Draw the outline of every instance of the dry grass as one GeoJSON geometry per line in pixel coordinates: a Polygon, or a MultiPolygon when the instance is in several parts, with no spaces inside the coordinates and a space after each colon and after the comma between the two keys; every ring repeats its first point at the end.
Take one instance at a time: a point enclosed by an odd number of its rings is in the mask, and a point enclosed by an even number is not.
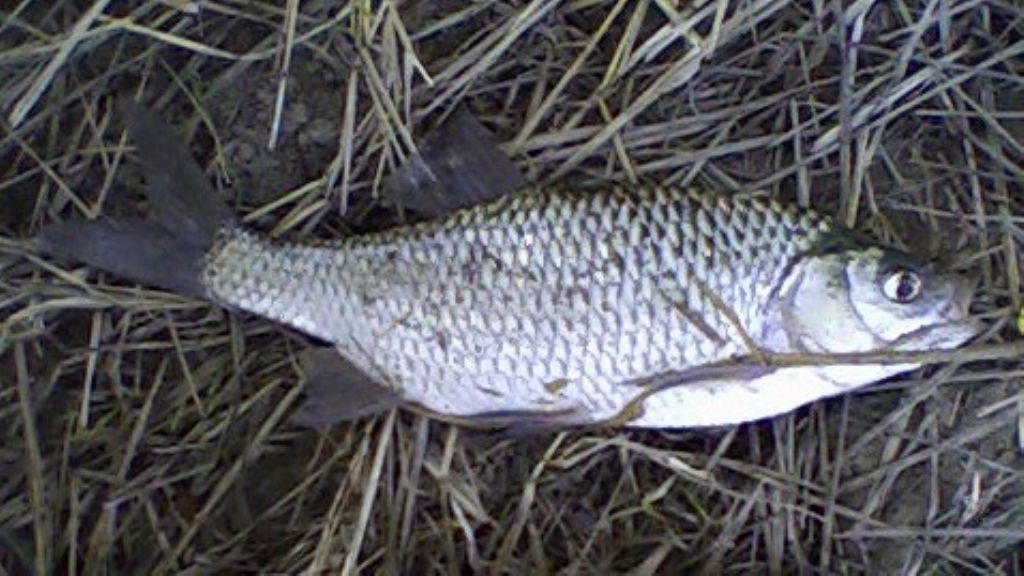
{"type": "Polygon", "coordinates": [[[1012,319],[1020,304],[1024,153],[1024,9],[1009,0],[905,0],[896,2],[599,0],[336,2],[27,0],[4,12],[0,30],[0,234],[0,511],[0,573],[278,572],[651,574],[684,572],[1019,573],[1024,527],[1022,358],[983,351],[1017,338],[1012,319]],[[725,430],[667,433],[571,433],[512,439],[463,430],[399,412],[318,435],[286,424],[299,390],[294,355],[304,339],[269,323],[40,260],[23,243],[43,222],[129,210],[137,174],[113,111],[116,95],[139,94],[192,135],[196,150],[251,224],[280,235],[337,235],[363,227],[383,178],[413,152],[418,135],[454,106],[467,102],[535,182],[571,181],[582,187],[647,179],[698,183],[733,193],[758,189],[834,213],[842,220],[925,249],[960,253],[983,280],[981,312],[993,326],[973,352],[849,398],[825,402],[772,421],[725,430]]]}

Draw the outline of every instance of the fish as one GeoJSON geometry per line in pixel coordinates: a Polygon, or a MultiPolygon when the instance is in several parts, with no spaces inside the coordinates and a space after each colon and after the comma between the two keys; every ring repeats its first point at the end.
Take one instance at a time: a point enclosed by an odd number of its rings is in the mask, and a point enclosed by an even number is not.
{"type": "Polygon", "coordinates": [[[442,192],[469,181],[471,202],[421,210],[427,219],[327,241],[282,241],[248,228],[221,201],[187,149],[155,115],[140,105],[126,102],[123,117],[147,179],[146,191],[157,214],[145,218],[114,221],[70,220],[49,225],[36,238],[40,251],[286,325],[330,345],[306,383],[306,400],[294,416],[297,423],[320,428],[400,406],[469,426],[680,428],[731,425],[773,417],[919,367],[913,360],[772,365],[772,356],[802,354],[818,357],[871,352],[954,350],[978,335],[983,326],[969,314],[975,284],[963,275],[841,227],[822,213],[750,194],[725,195],[697,187],[641,185],[582,191],[569,186],[531,186],[465,114],[433,150],[424,152],[406,179],[442,192]],[[490,181],[475,170],[483,165],[501,177],[490,181]]]}

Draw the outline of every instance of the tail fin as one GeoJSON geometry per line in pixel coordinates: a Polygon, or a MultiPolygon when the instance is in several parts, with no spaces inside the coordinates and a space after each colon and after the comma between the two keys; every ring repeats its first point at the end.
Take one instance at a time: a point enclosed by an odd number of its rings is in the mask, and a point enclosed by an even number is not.
{"type": "Polygon", "coordinates": [[[146,195],[154,211],[153,220],[96,221],[74,220],[45,227],[37,238],[37,245],[44,252],[92,266],[134,281],[201,298],[204,294],[200,276],[202,261],[218,231],[235,219],[230,209],[220,201],[205,175],[178,136],[154,114],[133,102],[127,101],[122,104],[122,113],[130,138],[135,144],[147,180],[146,195]]]}

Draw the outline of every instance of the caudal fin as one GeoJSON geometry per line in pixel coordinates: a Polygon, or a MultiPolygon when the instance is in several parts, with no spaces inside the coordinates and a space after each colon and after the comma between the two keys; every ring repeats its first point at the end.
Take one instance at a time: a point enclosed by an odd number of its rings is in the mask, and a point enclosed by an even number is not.
{"type": "Polygon", "coordinates": [[[219,231],[235,219],[227,205],[220,201],[209,181],[182,141],[159,117],[134,102],[127,101],[122,104],[122,114],[131,140],[135,145],[146,179],[146,195],[153,210],[153,218],[115,221],[103,220],[73,220],[44,227],[35,241],[43,252],[82,263],[137,282],[196,297],[205,296],[200,276],[203,259],[219,231]]]}

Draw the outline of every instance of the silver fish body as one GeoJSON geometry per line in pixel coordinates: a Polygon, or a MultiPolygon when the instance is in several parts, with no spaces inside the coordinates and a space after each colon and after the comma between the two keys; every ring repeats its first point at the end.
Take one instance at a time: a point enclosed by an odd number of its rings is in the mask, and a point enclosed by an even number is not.
{"type": "Polygon", "coordinates": [[[726,198],[684,188],[643,188],[589,193],[531,190],[436,221],[316,246],[273,242],[237,227],[226,228],[206,257],[201,279],[209,297],[218,302],[279,321],[336,344],[338,351],[360,370],[409,401],[442,415],[465,417],[494,413],[570,415],[572,423],[624,420],[631,426],[658,427],[729,424],[765,417],[910,369],[914,365],[801,367],[751,373],[724,373],[669,387],[642,399],[646,384],[755,353],[846,352],[959,346],[978,329],[966,322],[970,291],[958,279],[886,250],[868,246],[821,248],[837,235],[827,217],[755,198],[726,198]],[[910,267],[924,294],[913,302],[890,302],[883,295],[891,276],[910,267]],[[641,410],[630,411],[639,398],[641,410]]]}
{"type": "Polygon", "coordinates": [[[967,313],[973,287],[961,278],[902,253],[852,238],[817,213],[750,197],[725,197],[686,188],[611,189],[594,192],[530,189],[510,195],[524,181],[468,115],[461,115],[392,180],[417,193],[420,209],[446,205],[429,222],[318,245],[279,242],[245,229],[221,201],[186,146],[149,111],[128,101],[122,114],[147,177],[146,193],[155,212],[149,220],[71,220],[48,225],[36,239],[41,250],[134,280],[268,317],[333,343],[346,362],[344,368],[316,362],[306,374],[307,399],[295,421],[320,426],[405,402],[445,416],[481,422],[572,424],[607,422],[653,427],[732,424],[766,417],[914,368],[914,364],[835,364],[774,367],[763,362],[769,355],[949,349],[963,344],[980,330],[967,313]]]}

